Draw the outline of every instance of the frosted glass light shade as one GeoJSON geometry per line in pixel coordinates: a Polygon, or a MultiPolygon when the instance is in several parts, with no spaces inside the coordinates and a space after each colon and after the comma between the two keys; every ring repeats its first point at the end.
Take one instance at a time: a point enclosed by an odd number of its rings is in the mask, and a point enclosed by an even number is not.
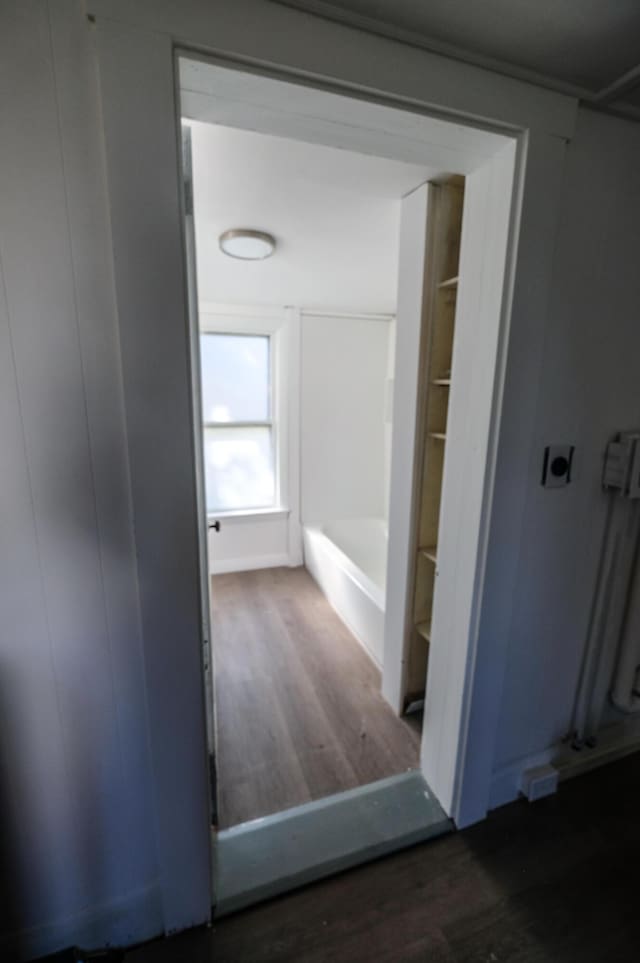
{"type": "Polygon", "coordinates": [[[276,244],[275,238],[270,234],[260,231],[249,229],[230,229],[219,236],[219,248],[227,255],[238,259],[249,260],[259,260],[267,258],[273,254],[276,244]]]}

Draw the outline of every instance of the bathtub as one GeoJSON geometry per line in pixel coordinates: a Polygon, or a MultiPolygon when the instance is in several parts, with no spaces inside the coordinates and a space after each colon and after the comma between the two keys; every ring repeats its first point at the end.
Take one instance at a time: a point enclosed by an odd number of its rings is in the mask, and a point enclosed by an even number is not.
{"type": "Polygon", "coordinates": [[[378,518],[359,518],[304,526],[303,535],[305,565],[335,610],[366,650],[378,667],[382,669],[383,653],[388,530],[386,521],[378,518]]]}

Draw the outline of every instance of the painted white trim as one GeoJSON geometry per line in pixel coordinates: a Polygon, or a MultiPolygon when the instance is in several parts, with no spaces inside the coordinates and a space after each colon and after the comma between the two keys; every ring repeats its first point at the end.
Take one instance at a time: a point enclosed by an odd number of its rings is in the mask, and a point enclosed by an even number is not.
{"type": "MultiPolygon", "coordinates": [[[[210,563],[210,575],[218,574],[258,570],[276,567],[295,567],[301,563],[287,553],[282,554],[254,555],[247,557],[230,558],[219,561],[213,559],[210,563]]],[[[214,637],[215,635],[215,621],[214,623],[214,637]]]]}
{"type": "Polygon", "coordinates": [[[498,75],[490,69],[455,61],[445,55],[408,47],[389,38],[374,36],[294,10],[256,0],[229,0],[212,9],[207,0],[184,0],[179,4],[158,4],[156,0],[90,0],[89,11],[105,23],[109,20],[135,28],[143,34],[160,33],[184,49],[192,47],[191,56],[205,58],[203,51],[249,70],[272,71],[322,89],[338,89],[347,95],[368,96],[369,101],[427,110],[439,116],[472,120],[489,128],[538,129],[559,137],[570,137],[575,127],[577,98],[539,87],[530,82],[498,75]]]}
{"type": "Polygon", "coordinates": [[[91,906],[79,913],[46,924],[1,934],[0,939],[0,958],[7,960],[30,960],[78,945],[86,946],[96,949],[109,946],[124,946],[145,941],[154,937],[162,927],[162,887],[159,879],[145,887],[122,895],[119,899],[96,906],[91,906]],[[105,933],[110,934],[108,942],[104,938],[105,933]]]}
{"type": "Polygon", "coordinates": [[[282,507],[242,510],[223,512],[208,512],[208,522],[218,520],[222,523],[251,523],[265,519],[274,520],[287,518],[291,513],[290,509],[282,507]]]}
{"type": "MultiPolygon", "coordinates": [[[[260,334],[265,331],[272,332],[278,329],[285,321],[285,311],[284,306],[246,305],[228,304],[201,300],[199,304],[200,324],[201,330],[205,331],[209,330],[206,320],[208,317],[225,319],[225,322],[230,322],[237,325],[237,330],[244,331],[246,326],[240,322],[245,321],[249,325],[248,332],[260,334]]],[[[211,331],[223,331],[223,326],[216,321],[211,331]]]]}
{"type": "Polygon", "coordinates": [[[309,308],[302,308],[300,313],[302,317],[309,318],[325,318],[330,319],[334,318],[352,320],[363,320],[377,322],[385,322],[389,323],[395,320],[395,315],[383,313],[357,312],[348,312],[320,309],[316,310],[309,308]]]}
{"type": "MultiPolygon", "coordinates": [[[[468,723],[467,768],[477,767],[472,794],[477,819],[486,813],[511,614],[512,576],[518,565],[522,505],[533,440],[531,425],[547,318],[553,240],[561,207],[556,187],[564,169],[564,140],[575,131],[576,101],[471,67],[256,0],[233,0],[212,6],[204,0],[159,5],[155,0],[90,0],[98,51],[118,312],[121,337],[137,553],[143,570],[154,572],[153,582],[142,586],[141,599],[155,791],[159,811],[158,852],[163,882],[164,925],[167,932],[206,920],[209,880],[204,706],[200,702],[202,668],[197,598],[193,600],[197,551],[194,499],[193,467],[182,442],[162,452],[145,439],[149,411],[158,408],[163,424],[173,425],[175,438],[190,437],[187,328],[180,214],[174,60],[176,45],[228,57],[246,70],[278,72],[298,84],[339,91],[363,104],[386,103],[421,116],[428,114],[513,134],[526,130],[529,145],[513,303],[514,322],[509,333],[508,375],[494,407],[494,425],[500,429],[495,499],[501,510],[491,513],[485,585],[493,609],[481,613],[476,664],[467,668],[472,692],[468,723]],[[179,525],[161,524],[157,505],[168,506],[179,525]],[[140,166],[141,156],[153,156],[153,165],[140,166]]],[[[506,342],[509,310],[507,302],[502,332],[506,342]]]]}
{"type": "Polygon", "coordinates": [[[514,589],[522,549],[522,526],[530,472],[538,394],[542,378],[543,351],[548,323],[548,308],[553,272],[554,247],[561,209],[566,141],[553,137],[537,136],[530,132],[519,138],[504,288],[483,505],[483,521],[480,528],[478,585],[473,614],[473,647],[467,667],[468,694],[464,709],[464,727],[467,735],[461,767],[465,778],[456,780],[456,799],[453,816],[460,828],[485,817],[489,804],[493,765],[511,633],[514,589]]]}
{"type": "Polygon", "coordinates": [[[579,750],[574,750],[569,742],[558,743],[540,752],[519,758],[495,771],[492,776],[489,803],[490,810],[515,801],[521,794],[523,775],[528,770],[542,765],[551,764],[558,770],[560,781],[576,777],[607,763],[615,761],[640,750],[640,719],[634,719],[609,726],[599,733],[597,744],[591,748],[586,746],[579,750]]]}
{"type": "Polygon", "coordinates": [[[286,307],[285,312],[287,329],[288,369],[289,373],[287,397],[288,407],[286,423],[287,427],[286,449],[288,458],[287,469],[287,496],[290,509],[288,528],[288,547],[291,566],[298,566],[303,564],[303,540],[301,518],[301,422],[300,418],[301,396],[301,313],[296,307],[286,307]]]}
{"type": "MultiPolygon", "coordinates": [[[[505,274],[509,269],[509,238],[512,219],[517,216],[517,181],[514,185],[516,146],[513,142],[466,179],[451,384],[443,474],[438,551],[421,758],[425,777],[460,826],[486,813],[486,802],[474,777],[476,765],[490,775],[494,748],[482,739],[483,731],[470,725],[479,628],[478,615],[484,596],[484,563],[490,523],[489,509],[496,424],[494,397],[501,389],[501,323],[505,313],[505,274]]],[[[486,685],[492,688],[494,680],[487,676],[486,685]]]]}
{"type": "Polygon", "coordinates": [[[525,771],[552,762],[553,756],[553,749],[549,749],[542,752],[523,757],[493,773],[489,798],[488,809],[493,810],[514,801],[520,796],[522,784],[522,778],[525,771]]]}

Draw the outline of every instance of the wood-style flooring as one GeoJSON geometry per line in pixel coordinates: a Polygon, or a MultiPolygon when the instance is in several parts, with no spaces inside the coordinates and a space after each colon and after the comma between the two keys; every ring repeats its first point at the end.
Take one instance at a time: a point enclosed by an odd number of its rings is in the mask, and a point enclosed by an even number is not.
{"type": "Polygon", "coordinates": [[[521,801],[493,812],[486,821],[470,829],[438,839],[213,923],[213,929],[195,931],[126,955],[126,963],[380,963],[602,963],[639,963],[638,915],[640,850],[640,754],[561,785],[558,795],[531,804],[521,801]]]}
{"type": "Polygon", "coordinates": [[[420,733],[417,727],[397,717],[380,694],[380,674],[358,641],[350,634],[305,568],[282,568],[220,575],[212,577],[212,626],[216,706],[219,827],[224,828],[418,767],[420,733]]]}

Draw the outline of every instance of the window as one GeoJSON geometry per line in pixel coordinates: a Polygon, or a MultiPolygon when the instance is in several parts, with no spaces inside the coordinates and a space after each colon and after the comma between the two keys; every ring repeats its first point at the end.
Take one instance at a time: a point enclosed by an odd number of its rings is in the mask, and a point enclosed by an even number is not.
{"type": "Polygon", "coordinates": [[[271,338],[267,335],[216,333],[202,333],[201,338],[201,352],[205,479],[207,510],[211,513],[274,507],[276,502],[276,482],[272,387],[272,361],[271,338]]]}

